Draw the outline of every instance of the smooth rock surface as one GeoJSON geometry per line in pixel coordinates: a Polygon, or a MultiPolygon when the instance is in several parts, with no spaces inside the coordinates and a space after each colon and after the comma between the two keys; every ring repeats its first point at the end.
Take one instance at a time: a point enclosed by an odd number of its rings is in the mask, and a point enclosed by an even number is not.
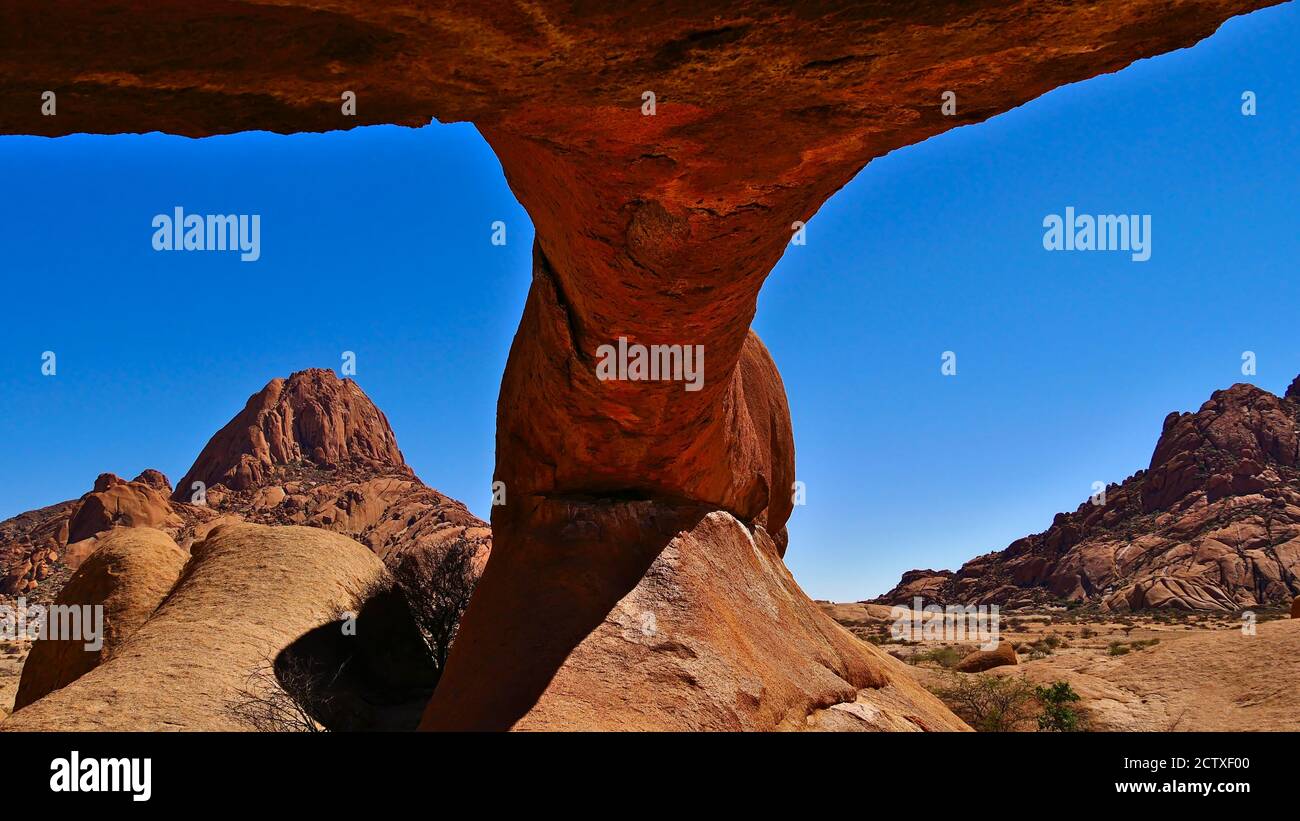
{"type": "MultiPolygon", "coordinates": [[[[572,649],[554,677],[544,684],[536,702],[512,727],[521,730],[883,730],[904,731],[965,729],[945,707],[913,680],[905,665],[845,631],[805,597],[783,564],[772,539],[760,527],[751,533],[729,513],[711,512],[699,519],[694,527],[672,539],[637,582],[572,649]]],[[[482,729],[482,695],[474,692],[439,688],[425,717],[427,729],[482,729]]],[[[527,675],[528,659],[511,659],[527,675]]],[[[463,641],[490,641],[491,637],[465,636],[463,641]]],[[[649,511],[629,511],[640,518],[649,511]]],[[[572,585],[557,595],[573,593],[572,585]]]]}
{"type": "Polygon", "coordinates": [[[102,627],[101,646],[96,650],[85,649],[91,636],[85,635],[83,640],[51,640],[43,638],[35,641],[23,667],[14,705],[15,711],[74,681],[112,657],[122,645],[153,613],[176,582],[188,558],[164,532],[145,527],[113,529],[77,570],[53,603],[62,606],[103,607],[102,622],[83,624],[82,630],[102,627]]]}
{"type": "Polygon", "coordinates": [[[976,650],[963,657],[958,663],[956,668],[959,672],[968,673],[979,673],[997,667],[1018,664],[1017,654],[1011,642],[1003,640],[992,650],[976,650]]]}
{"type": "Polygon", "coordinates": [[[193,554],[175,588],[155,613],[118,648],[111,658],[68,685],[18,711],[0,723],[2,731],[209,730],[248,730],[227,711],[252,673],[268,664],[280,651],[310,631],[336,619],[340,612],[358,610],[363,596],[384,574],[383,564],[373,552],[348,538],[315,528],[262,526],[242,523],[217,527],[192,549],[193,554]]]}

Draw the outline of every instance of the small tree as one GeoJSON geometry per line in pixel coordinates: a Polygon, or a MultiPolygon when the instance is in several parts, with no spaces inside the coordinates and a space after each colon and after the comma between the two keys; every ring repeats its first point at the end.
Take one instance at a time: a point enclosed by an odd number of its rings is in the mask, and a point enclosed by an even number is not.
{"type": "Polygon", "coordinates": [[[474,564],[477,548],[472,544],[457,540],[436,553],[413,552],[402,557],[393,569],[393,575],[428,646],[439,675],[444,670],[451,647],[457,634],[461,618],[469,602],[478,580],[474,564]]]}
{"type": "Polygon", "coordinates": [[[913,655],[911,659],[913,665],[928,661],[947,669],[954,669],[966,654],[954,646],[944,646],[913,655]]]}
{"type": "Polygon", "coordinates": [[[978,732],[1002,732],[1013,731],[1032,718],[1034,695],[1032,686],[1022,677],[1017,677],[983,674],[968,678],[955,675],[950,685],[938,691],[938,695],[962,718],[978,732]]]}
{"type": "Polygon", "coordinates": [[[1081,707],[1073,706],[1082,699],[1072,688],[1068,682],[1059,681],[1045,687],[1036,687],[1034,693],[1042,710],[1037,719],[1040,731],[1061,732],[1073,732],[1085,729],[1084,715],[1081,707]]]}
{"type": "Polygon", "coordinates": [[[244,684],[227,704],[225,710],[229,716],[259,732],[325,732],[326,728],[316,719],[328,709],[330,701],[329,688],[338,671],[332,674],[306,658],[295,653],[284,653],[277,662],[266,660],[248,676],[244,684]]]}

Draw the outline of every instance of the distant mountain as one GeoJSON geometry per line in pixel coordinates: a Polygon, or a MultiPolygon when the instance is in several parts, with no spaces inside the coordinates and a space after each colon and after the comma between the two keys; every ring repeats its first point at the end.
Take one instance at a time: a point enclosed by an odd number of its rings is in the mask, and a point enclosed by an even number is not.
{"type": "Polygon", "coordinates": [[[33,601],[51,601],[71,573],[96,548],[100,537],[115,527],[147,526],[168,532],[184,550],[224,516],[257,523],[307,525],[341,533],[364,543],[389,564],[412,550],[438,548],[459,539],[474,545],[482,563],[491,547],[490,528],[460,503],[423,484],[405,463],[386,417],[353,381],[336,377],[330,370],[309,369],[267,383],[210,441],[174,490],[160,471],[148,470],[129,482],[111,473],[101,474],[86,495],[0,521],[0,595],[23,595],[33,601]]]}
{"type": "Polygon", "coordinates": [[[1059,513],[1046,531],[1019,539],[1003,550],[974,558],[956,571],[914,570],[904,574],[898,586],[874,601],[882,603],[909,603],[918,595],[928,603],[1021,606],[1066,601],[1095,603],[1108,612],[1166,608],[1233,612],[1240,609],[1289,602],[1300,590],[1300,379],[1296,377],[1282,398],[1247,383],[1216,392],[1196,413],[1169,413],[1148,468],[1106,489],[1104,504],[1083,503],[1074,513],[1059,513]]]}

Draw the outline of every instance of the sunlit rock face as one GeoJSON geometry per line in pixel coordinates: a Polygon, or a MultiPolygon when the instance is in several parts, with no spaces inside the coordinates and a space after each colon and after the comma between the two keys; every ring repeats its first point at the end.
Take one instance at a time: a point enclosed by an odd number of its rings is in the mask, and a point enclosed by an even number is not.
{"type": "Polygon", "coordinates": [[[1123,612],[1157,609],[1232,612],[1255,607],[1286,605],[1300,592],[1300,384],[1298,378],[1281,398],[1246,382],[1216,391],[1197,411],[1167,415],[1148,468],[1100,491],[1074,511],[1057,514],[1048,530],[1019,539],[1003,550],[976,557],[956,571],[913,570],[905,574],[899,584],[877,601],[909,605],[916,596],[929,603],[959,604],[1040,605],[1063,602],[1091,603],[1106,611],[1123,612]]]}
{"type": "MultiPolygon", "coordinates": [[[[507,503],[493,508],[494,552],[426,721],[428,726],[511,727],[527,715],[573,649],[634,589],[666,545],[717,511],[783,549],[794,471],[789,413],[776,367],[750,327],[760,287],[800,224],[872,159],[958,125],[978,122],[1054,89],[1199,41],[1233,15],[1273,4],[1272,0],[1102,0],[1098,2],[728,3],[503,3],[253,4],[208,1],[161,9],[147,5],[88,9],[73,1],[9,6],[0,15],[0,132],[48,134],[158,130],[196,136],[251,129],[324,131],[377,122],[421,126],[433,119],[473,121],[496,152],[509,183],[536,226],[533,283],[500,390],[496,478],[507,489],[507,503]],[[638,345],[698,346],[704,353],[703,382],[693,391],[680,380],[602,380],[596,375],[600,348],[622,339],[638,345]],[[58,115],[40,115],[40,91],[58,93],[58,115]],[[355,117],[344,114],[347,91],[355,93],[355,117]],[[60,32],[53,45],[37,31],[60,32]],[[956,112],[942,109],[948,91],[956,112]]],[[[941,707],[902,699],[887,710],[949,721],[941,707]]],[[[884,671],[885,659],[866,646],[854,650],[868,667],[884,671]]],[[[822,662],[796,650],[786,663],[811,669],[822,662]]],[[[749,585],[780,587],[770,573],[749,585]]],[[[884,674],[845,681],[880,685],[884,674]]],[[[591,687],[625,687],[594,676],[591,687]]],[[[723,562],[716,585],[730,585],[723,562]]]]}
{"type": "Polygon", "coordinates": [[[174,490],[165,475],[148,469],[129,482],[109,472],[96,477],[92,490],[80,498],[24,513],[0,522],[0,596],[19,596],[38,602],[52,601],[73,573],[116,529],[146,527],[163,531],[185,550],[218,521],[230,518],[263,524],[304,525],[341,533],[364,544],[390,564],[409,554],[433,555],[458,542],[471,547],[482,564],[491,545],[490,529],[461,503],[424,484],[406,464],[385,415],[354,381],[322,369],[309,369],[267,382],[208,442],[174,490]]]}
{"type": "Polygon", "coordinates": [[[386,417],[352,380],[340,380],[331,370],[311,369],[292,374],[288,379],[274,379],[250,399],[244,409],[209,441],[172,496],[175,501],[190,501],[196,481],[207,487],[222,485],[233,491],[246,491],[267,486],[275,474],[285,467],[308,464],[329,471],[346,466],[367,473],[413,477],[412,471],[406,466],[386,417]]]}

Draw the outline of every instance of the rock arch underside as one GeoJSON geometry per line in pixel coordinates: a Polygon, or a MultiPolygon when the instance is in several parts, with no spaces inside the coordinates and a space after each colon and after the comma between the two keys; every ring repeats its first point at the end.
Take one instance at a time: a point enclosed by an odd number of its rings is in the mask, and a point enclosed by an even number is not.
{"type": "Polygon", "coordinates": [[[499,393],[495,478],[507,487],[507,504],[493,508],[493,552],[423,726],[432,729],[538,727],[947,729],[963,726],[889,657],[852,637],[815,610],[782,564],[795,475],[792,424],[777,368],[750,326],[762,282],[787,248],[794,221],[804,221],[872,159],[962,124],[974,124],[1059,87],[1199,42],[1232,16],[1275,4],[1272,0],[953,0],[946,2],[438,2],[240,2],[201,0],[181,4],[2,1],[0,5],[0,133],[47,135],[159,131],[197,137],[257,129],[285,133],[388,123],[414,127],[437,121],[472,121],[497,154],[511,188],[536,225],[533,281],[499,393]],[[624,336],[632,343],[704,346],[704,387],[686,392],[681,383],[598,381],[595,350],[624,336]],[[58,116],[41,116],[43,90],[58,93],[58,116]],[[340,114],[342,91],[357,93],[355,117],[340,114]],[[941,113],[943,91],[956,92],[956,116],[941,113]],[[644,91],[656,94],[654,116],[642,114],[644,91]]]}

